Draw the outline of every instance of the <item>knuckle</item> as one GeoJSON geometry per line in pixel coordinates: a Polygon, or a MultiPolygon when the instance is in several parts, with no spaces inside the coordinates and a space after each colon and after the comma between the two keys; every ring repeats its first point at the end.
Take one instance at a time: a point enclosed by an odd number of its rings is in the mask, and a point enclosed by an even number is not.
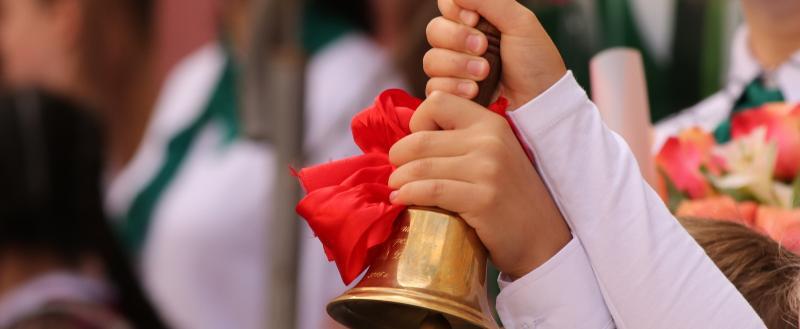
{"type": "Polygon", "coordinates": [[[487,135],[480,138],[477,144],[479,150],[486,152],[495,152],[504,148],[504,144],[499,137],[492,135],[487,135]]]}
{"type": "Polygon", "coordinates": [[[404,178],[401,169],[398,169],[391,174],[388,181],[388,186],[395,189],[400,188],[402,187],[404,180],[404,178]]]}
{"type": "Polygon", "coordinates": [[[446,103],[446,95],[443,91],[434,90],[431,94],[426,100],[426,104],[427,103],[435,108],[441,107],[442,105],[446,103]]]}
{"type": "Polygon", "coordinates": [[[462,41],[465,45],[468,37],[472,34],[472,29],[469,28],[465,26],[459,25],[456,28],[456,33],[458,37],[458,38],[454,40],[462,40],[462,41]]]}
{"type": "Polygon", "coordinates": [[[436,88],[435,87],[435,83],[433,80],[429,80],[426,84],[426,95],[430,95],[436,88]]]}
{"type": "Polygon", "coordinates": [[[529,27],[538,25],[539,23],[538,19],[534,13],[530,11],[524,11],[520,20],[523,24],[529,27]]]}
{"type": "Polygon", "coordinates": [[[443,181],[432,181],[430,185],[430,187],[428,191],[430,199],[434,202],[438,202],[442,200],[445,194],[445,191],[446,187],[443,181]]]}
{"type": "Polygon", "coordinates": [[[406,157],[409,153],[408,147],[406,139],[402,139],[389,149],[389,160],[391,164],[397,165],[401,165],[406,157]]]}
{"type": "Polygon", "coordinates": [[[475,198],[475,201],[473,205],[476,212],[484,212],[498,202],[497,191],[493,188],[486,188],[484,192],[480,194],[480,196],[475,198]]]}
{"type": "Polygon", "coordinates": [[[490,180],[495,180],[500,176],[502,172],[502,168],[500,164],[496,161],[492,160],[487,160],[482,163],[481,167],[481,171],[482,175],[490,180]]]}
{"type": "Polygon", "coordinates": [[[514,23],[511,24],[514,30],[525,31],[530,31],[539,24],[539,20],[534,13],[528,10],[523,10],[525,11],[521,11],[509,18],[509,21],[514,23]]]}
{"type": "Polygon", "coordinates": [[[502,139],[496,136],[487,136],[481,139],[479,151],[495,161],[504,161],[506,156],[507,150],[506,146],[502,139]]]}
{"type": "Polygon", "coordinates": [[[443,92],[447,92],[449,87],[449,81],[444,78],[432,78],[427,82],[426,87],[426,95],[430,96],[433,93],[437,91],[443,92]]]}
{"type": "Polygon", "coordinates": [[[492,132],[496,134],[500,134],[504,132],[509,129],[508,122],[502,117],[498,115],[492,114],[491,117],[485,120],[486,127],[492,132]]]}
{"type": "Polygon", "coordinates": [[[409,169],[411,177],[420,178],[428,177],[431,173],[434,165],[432,160],[428,159],[422,159],[415,162],[413,166],[409,169]]]}
{"type": "Polygon", "coordinates": [[[417,155],[425,154],[427,150],[431,147],[432,143],[432,135],[426,132],[420,132],[415,134],[415,138],[411,144],[411,147],[413,154],[419,154],[417,155]]]}

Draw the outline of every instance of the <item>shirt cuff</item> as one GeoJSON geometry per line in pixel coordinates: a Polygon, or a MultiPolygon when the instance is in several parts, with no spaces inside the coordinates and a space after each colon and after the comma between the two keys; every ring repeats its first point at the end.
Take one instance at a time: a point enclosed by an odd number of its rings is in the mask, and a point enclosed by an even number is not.
{"type": "Polygon", "coordinates": [[[505,328],[613,328],[614,324],[605,303],[588,258],[578,238],[573,238],[561,251],[541,266],[520,279],[512,282],[503,274],[497,279],[502,291],[497,299],[497,309],[505,328]]]}

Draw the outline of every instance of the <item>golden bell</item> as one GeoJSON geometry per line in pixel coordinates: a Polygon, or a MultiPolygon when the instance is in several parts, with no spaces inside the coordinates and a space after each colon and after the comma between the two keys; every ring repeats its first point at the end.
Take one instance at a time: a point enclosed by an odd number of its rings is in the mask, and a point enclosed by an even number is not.
{"type": "Polygon", "coordinates": [[[357,286],[331,302],[327,308],[328,313],[338,322],[350,328],[359,329],[415,329],[423,327],[463,329],[498,328],[490,310],[486,289],[486,271],[487,253],[473,229],[460,218],[443,210],[411,207],[396,222],[395,232],[383,246],[372,265],[357,286]]]}

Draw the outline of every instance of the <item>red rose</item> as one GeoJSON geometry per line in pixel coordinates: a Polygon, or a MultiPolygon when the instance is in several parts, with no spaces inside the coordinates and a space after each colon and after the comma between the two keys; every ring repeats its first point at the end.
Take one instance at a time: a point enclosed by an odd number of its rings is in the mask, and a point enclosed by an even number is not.
{"type": "Polygon", "coordinates": [[[800,209],[794,209],[792,210],[768,207],[759,207],[756,218],[756,227],[776,241],[777,241],[785,248],[796,253],[800,252],[800,209]]]}
{"type": "Polygon", "coordinates": [[[656,163],[678,190],[687,194],[692,199],[704,198],[712,193],[712,188],[701,170],[705,169],[713,173],[720,173],[720,162],[711,154],[715,143],[714,138],[697,127],[685,131],[677,137],[671,137],[665,144],[656,158],[656,163]]]}
{"type": "Polygon", "coordinates": [[[731,129],[732,138],[736,139],[748,135],[761,126],[767,129],[767,140],[776,142],[778,149],[778,156],[775,168],[775,178],[787,181],[793,180],[800,169],[800,105],[789,105],[782,103],[776,103],[763,106],[759,108],[742,112],[733,117],[731,129]]]}

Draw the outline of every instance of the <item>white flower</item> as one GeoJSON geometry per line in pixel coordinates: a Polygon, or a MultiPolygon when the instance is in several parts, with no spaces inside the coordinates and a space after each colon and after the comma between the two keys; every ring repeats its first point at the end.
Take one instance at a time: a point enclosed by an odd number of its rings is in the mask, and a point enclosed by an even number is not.
{"type": "Polygon", "coordinates": [[[788,197],[785,196],[785,189],[778,187],[773,179],[775,164],[777,157],[777,143],[767,141],[767,132],[765,128],[758,128],[749,135],[735,140],[717,149],[717,153],[724,159],[727,165],[727,175],[720,177],[712,177],[711,181],[718,189],[727,190],[735,190],[749,194],[761,203],[772,206],[788,207],[791,196],[791,189],[788,197]]]}
{"type": "Polygon", "coordinates": [[[775,180],[773,187],[779,206],[785,209],[789,209],[793,208],[793,204],[794,188],[788,184],[783,183],[775,180]]]}

